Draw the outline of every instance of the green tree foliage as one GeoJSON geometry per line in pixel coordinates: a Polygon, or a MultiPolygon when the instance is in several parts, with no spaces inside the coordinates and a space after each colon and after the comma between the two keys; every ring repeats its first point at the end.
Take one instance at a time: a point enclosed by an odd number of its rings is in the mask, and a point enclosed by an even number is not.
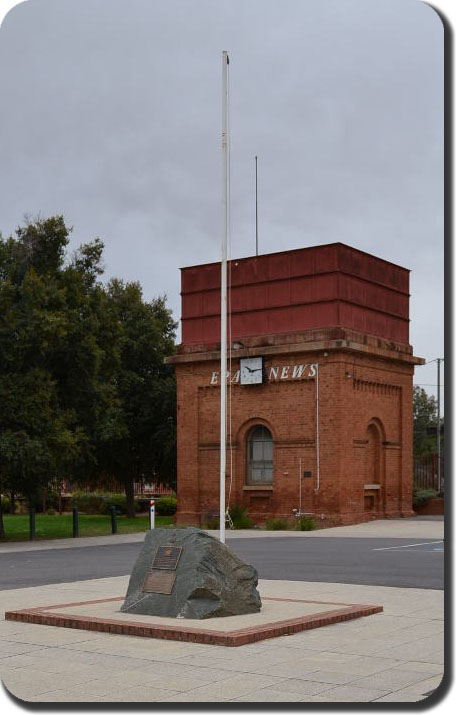
{"type": "Polygon", "coordinates": [[[148,303],[144,301],[140,285],[136,283],[125,283],[115,278],[108,283],[107,290],[110,311],[120,329],[119,346],[119,357],[115,378],[119,401],[117,411],[117,431],[105,442],[104,463],[108,472],[114,475],[124,483],[127,499],[127,516],[134,516],[133,483],[144,477],[152,478],[155,474],[162,483],[175,484],[175,380],[172,368],[164,364],[164,358],[173,352],[176,326],[162,296],[148,303]]]}
{"type": "MultiPolygon", "coordinates": [[[[11,489],[31,499],[54,477],[95,481],[102,471],[118,476],[130,492],[133,478],[158,472],[167,483],[174,480],[175,444],[175,385],[172,370],[163,364],[163,357],[173,351],[175,325],[162,297],[150,303],[144,302],[139,285],[114,280],[106,287],[100,282],[103,245],[99,238],[80,247],[71,260],[65,258],[70,235],[62,215],[30,222],[16,230],[16,237],[0,238],[0,422],[0,493],[11,489]]],[[[0,538],[3,532],[0,509],[0,538]]]]}
{"type": "Polygon", "coordinates": [[[71,327],[68,312],[66,272],[62,264],[69,235],[61,216],[45,220],[39,220],[16,230],[16,238],[0,239],[0,399],[2,406],[0,414],[0,471],[1,489],[17,489],[31,499],[48,480],[57,473],[64,473],[80,455],[86,438],[70,399],[62,400],[59,382],[53,366],[71,327]]]}
{"type": "MultiPolygon", "coordinates": [[[[414,449],[414,454],[417,456],[424,454],[432,453],[437,451],[437,402],[435,397],[427,394],[423,388],[415,385],[413,389],[413,417],[414,437],[413,441],[414,449]]],[[[443,448],[443,419],[441,419],[441,445],[443,448]]]]}

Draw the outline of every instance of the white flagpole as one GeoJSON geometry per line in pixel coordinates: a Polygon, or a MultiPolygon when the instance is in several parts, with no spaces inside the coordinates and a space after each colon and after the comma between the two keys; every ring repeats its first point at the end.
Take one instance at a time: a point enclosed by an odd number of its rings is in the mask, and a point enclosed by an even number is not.
{"type": "Polygon", "coordinates": [[[228,183],[228,151],[227,118],[228,92],[227,73],[229,60],[227,51],[223,51],[222,56],[222,249],[221,272],[221,364],[220,368],[221,384],[220,409],[220,541],[225,544],[225,491],[226,469],[226,398],[227,346],[227,241],[228,219],[228,203],[227,199],[228,183]]]}

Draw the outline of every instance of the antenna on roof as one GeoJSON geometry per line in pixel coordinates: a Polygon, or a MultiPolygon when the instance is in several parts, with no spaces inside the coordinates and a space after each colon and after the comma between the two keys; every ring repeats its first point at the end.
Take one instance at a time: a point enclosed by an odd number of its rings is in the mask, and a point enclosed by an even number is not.
{"type": "Polygon", "coordinates": [[[258,158],[255,154],[255,209],[256,239],[256,256],[258,256],[258,164],[257,160],[258,158]]]}

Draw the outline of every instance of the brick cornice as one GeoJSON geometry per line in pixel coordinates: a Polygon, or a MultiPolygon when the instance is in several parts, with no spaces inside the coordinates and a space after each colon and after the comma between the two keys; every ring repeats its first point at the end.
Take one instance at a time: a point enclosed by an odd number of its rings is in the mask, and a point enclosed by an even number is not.
{"type": "MultiPolygon", "coordinates": [[[[359,343],[348,339],[339,339],[335,340],[308,342],[302,342],[290,344],[246,347],[232,351],[232,359],[236,359],[249,356],[261,355],[265,357],[270,356],[325,352],[357,353],[403,364],[412,365],[421,365],[425,363],[424,359],[405,352],[359,343]]],[[[165,358],[165,363],[175,365],[201,362],[220,361],[220,350],[212,350],[211,351],[179,354],[165,358]]]]}

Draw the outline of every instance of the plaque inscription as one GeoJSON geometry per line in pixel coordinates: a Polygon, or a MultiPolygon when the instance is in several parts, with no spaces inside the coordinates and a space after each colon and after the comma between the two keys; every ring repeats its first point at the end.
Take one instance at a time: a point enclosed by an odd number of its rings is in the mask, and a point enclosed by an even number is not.
{"type": "Polygon", "coordinates": [[[169,545],[164,546],[159,546],[157,549],[152,566],[155,569],[159,569],[176,570],[177,566],[183,547],[177,547],[169,545]]]}
{"type": "Polygon", "coordinates": [[[152,593],[171,594],[176,577],[176,573],[172,571],[161,570],[157,569],[149,572],[146,576],[143,586],[142,591],[146,593],[152,593]]]}
{"type": "Polygon", "coordinates": [[[151,568],[146,575],[141,592],[150,593],[171,594],[176,577],[176,570],[183,548],[170,545],[158,546],[151,568]]]}

